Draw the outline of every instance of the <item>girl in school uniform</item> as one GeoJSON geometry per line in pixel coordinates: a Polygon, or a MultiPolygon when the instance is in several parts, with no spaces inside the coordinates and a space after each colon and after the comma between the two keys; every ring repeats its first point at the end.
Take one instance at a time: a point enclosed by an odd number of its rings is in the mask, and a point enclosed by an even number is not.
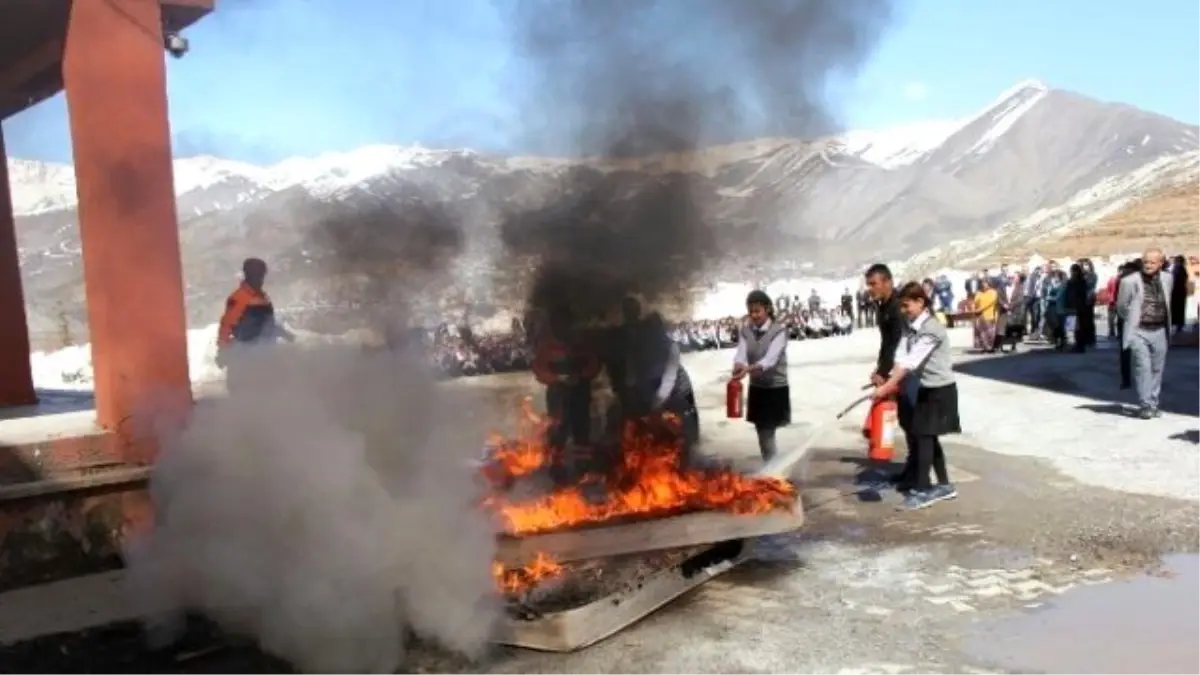
{"type": "Polygon", "coordinates": [[[932,316],[930,300],[919,283],[909,282],[898,291],[899,308],[907,320],[903,336],[897,346],[893,369],[886,381],[875,389],[873,396],[878,399],[896,395],[909,396],[914,402],[909,428],[905,429],[910,446],[903,475],[911,482],[897,488],[907,493],[901,509],[920,509],[957,496],[956,490],[950,482],[940,436],[961,432],[958,409],[958,394],[952,363],[950,342],[945,327],[932,316]],[[930,479],[931,469],[936,475],[936,485],[930,479]]]}
{"type": "Polygon", "coordinates": [[[788,330],[783,321],[776,321],[771,301],[765,292],[756,289],[748,295],[746,302],[748,315],[740,330],[732,377],[738,380],[749,377],[746,420],[755,426],[761,455],[768,462],[777,453],[776,430],[790,423],[791,412],[786,353],[788,330]]]}

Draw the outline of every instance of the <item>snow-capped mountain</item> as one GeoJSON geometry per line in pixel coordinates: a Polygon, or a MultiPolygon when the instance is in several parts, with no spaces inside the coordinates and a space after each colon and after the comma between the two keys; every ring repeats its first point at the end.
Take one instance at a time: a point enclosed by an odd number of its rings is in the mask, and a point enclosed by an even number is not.
{"type": "MultiPolygon", "coordinates": [[[[319,156],[290,158],[272,166],[262,166],[209,156],[181,158],[174,161],[174,180],[182,217],[188,217],[245,203],[293,187],[302,187],[317,196],[326,196],[391,172],[434,166],[456,156],[472,156],[468,150],[437,151],[416,147],[382,146],[366,146],[349,152],[324,154],[319,156]]],[[[17,159],[9,159],[9,173],[16,216],[26,216],[74,207],[77,199],[74,171],[70,165],[17,159]]]]}
{"type": "MultiPolygon", "coordinates": [[[[1145,185],[1121,178],[1153,165],[1149,175],[1170,174],[1170,166],[1189,164],[1200,147],[1196,127],[1122,104],[1106,103],[1027,80],[1013,87],[977,113],[962,119],[937,120],[880,131],[854,131],[818,139],[763,138],[690,152],[616,160],[488,156],[473,151],[377,146],[260,166],[213,157],[182,158],[175,162],[174,172],[189,293],[198,321],[208,322],[241,257],[251,254],[269,257],[278,273],[274,295],[281,302],[321,303],[324,275],[345,273],[347,241],[372,265],[352,272],[370,277],[391,272],[400,258],[427,265],[422,256],[449,255],[459,260],[455,284],[471,286],[480,275],[518,273],[515,267],[495,259],[499,215],[516,207],[529,209],[565,194],[601,193],[625,200],[669,173],[688,173],[690,191],[705,205],[706,217],[728,225],[720,235],[731,254],[753,251],[761,270],[774,264],[761,258],[764,249],[788,264],[812,262],[829,271],[880,259],[899,259],[950,242],[1000,230],[1003,226],[1095,195],[1094,202],[1112,202],[1145,185]],[[453,221],[454,233],[428,226],[453,221]],[[774,234],[762,241],[764,222],[774,234]],[[758,241],[743,235],[753,229],[758,241]]],[[[9,168],[29,298],[36,304],[79,305],[74,179],[69,166],[10,159],[9,168]]]]}
{"type": "MultiPolygon", "coordinates": [[[[393,173],[435,167],[457,159],[491,164],[500,169],[546,169],[563,165],[562,160],[486,158],[469,150],[433,150],[420,147],[373,145],[345,152],[290,158],[273,165],[263,166],[209,156],[182,158],[174,162],[175,189],[182,202],[180,213],[186,217],[249,202],[278,191],[297,187],[323,198],[393,173]]],[[[962,159],[986,153],[1025,115],[1051,92],[1043,83],[1031,79],[1017,84],[975,115],[967,118],[930,120],[881,130],[852,130],[829,138],[799,142],[817,148],[827,164],[852,159],[883,169],[897,169],[925,161],[953,137],[966,136],[972,141],[966,149],[956,148],[962,159]]],[[[75,206],[76,194],[73,171],[68,165],[17,159],[8,160],[16,215],[31,215],[75,206]]],[[[748,158],[765,150],[763,140],[725,146],[718,154],[748,155],[744,157],[725,156],[726,161],[748,158]]],[[[767,145],[796,144],[795,140],[765,139],[767,145]]],[[[1187,148],[1178,143],[1180,152],[1187,148]]]]}

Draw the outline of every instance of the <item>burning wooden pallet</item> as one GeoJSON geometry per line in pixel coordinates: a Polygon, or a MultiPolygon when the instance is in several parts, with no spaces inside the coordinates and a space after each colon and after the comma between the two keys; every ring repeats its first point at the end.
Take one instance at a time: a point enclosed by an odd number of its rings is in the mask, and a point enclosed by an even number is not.
{"type": "MultiPolygon", "coordinates": [[[[641,454],[605,504],[591,505],[581,501],[575,486],[519,505],[492,501],[491,506],[509,519],[510,532],[499,539],[496,568],[505,588],[509,611],[496,639],[499,643],[546,651],[566,652],[584,648],[620,631],[683,594],[748,559],[755,537],[794,531],[803,525],[803,512],[793,487],[786,480],[804,453],[787,453],[748,477],[723,468],[693,471],[679,468],[678,457],[646,444],[646,439],[626,439],[641,454]],[[532,526],[552,519],[538,520],[540,508],[552,511],[576,508],[576,522],[544,532],[532,526]],[[655,511],[652,506],[702,502],[707,489],[713,490],[713,507],[681,512],[655,511]],[[689,498],[671,494],[669,484],[689,498]],[[653,497],[635,491],[648,490],[653,497]]],[[[507,459],[524,476],[540,467],[537,444],[509,444],[507,459]]]]}

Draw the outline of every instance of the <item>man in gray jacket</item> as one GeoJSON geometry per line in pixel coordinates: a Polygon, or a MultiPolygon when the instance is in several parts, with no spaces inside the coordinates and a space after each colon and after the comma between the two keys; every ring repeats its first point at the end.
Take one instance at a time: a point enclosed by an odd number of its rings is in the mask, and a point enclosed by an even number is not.
{"type": "Polygon", "coordinates": [[[1130,349],[1133,381],[1139,404],[1138,416],[1144,419],[1160,416],[1159,401],[1169,342],[1168,330],[1171,323],[1170,304],[1173,282],[1170,276],[1162,273],[1164,255],[1160,249],[1149,249],[1143,256],[1142,272],[1126,275],[1119,283],[1116,310],[1124,324],[1122,348],[1130,349]]]}

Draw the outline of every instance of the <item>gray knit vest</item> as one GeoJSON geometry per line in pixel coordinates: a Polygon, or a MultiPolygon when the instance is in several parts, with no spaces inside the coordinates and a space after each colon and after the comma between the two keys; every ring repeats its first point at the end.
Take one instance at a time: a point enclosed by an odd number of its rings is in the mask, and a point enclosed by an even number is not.
{"type": "Polygon", "coordinates": [[[906,333],[904,339],[910,342],[914,341],[921,335],[929,335],[939,342],[918,372],[920,386],[926,388],[933,388],[946,386],[955,383],[950,341],[946,328],[933,316],[929,316],[922,323],[920,327],[915,330],[909,329],[906,333]]]}
{"type": "MultiPolygon", "coordinates": [[[[742,325],[739,339],[745,343],[748,364],[752,366],[765,356],[769,346],[776,336],[787,331],[787,327],[782,322],[772,321],[770,327],[758,338],[752,324],[748,321],[742,325]]],[[[770,369],[758,374],[752,375],[750,379],[750,386],[770,388],[780,388],[788,385],[786,347],[787,343],[776,364],[770,369]]]]}

